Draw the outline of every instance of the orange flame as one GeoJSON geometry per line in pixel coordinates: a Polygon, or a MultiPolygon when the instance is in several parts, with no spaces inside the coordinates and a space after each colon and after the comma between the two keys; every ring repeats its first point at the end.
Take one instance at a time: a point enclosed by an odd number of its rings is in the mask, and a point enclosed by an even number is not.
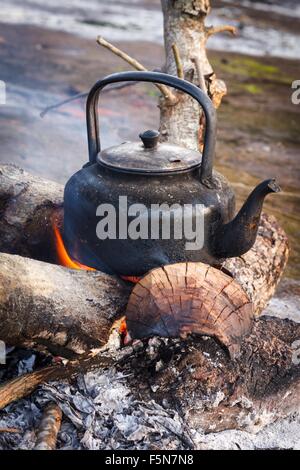
{"type": "MultiPolygon", "coordinates": [[[[54,222],[53,227],[55,238],[55,242],[57,255],[59,264],[66,267],[73,269],[91,271],[96,271],[96,269],[85,265],[79,262],[72,259],[69,255],[65,247],[62,237],[58,228],[54,222]]],[[[124,276],[120,276],[123,280],[131,282],[135,284],[138,283],[141,277],[135,276],[124,276]]]]}
{"type": "Polygon", "coordinates": [[[116,320],[115,320],[110,330],[111,335],[113,331],[116,331],[121,338],[123,343],[123,345],[128,345],[132,340],[132,339],[127,329],[126,318],[126,316],[124,316],[120,318],[116,320]]]}
{"type": "MultiPolygon", "coordinates": [[[[71,259],[66,249],[60,232],[58,228],[54,222],[53,226],[57,255],[59,264],[66,267],[73,269],[91,271],[96,271],[96,269],[82,264],[81,263],[71,259]]],[[[127,344],[131,339],[129,335],[127,330],[126,317],[124,316],[114,322],[112,326],[110,331],[117,330],[120,336],[123,338],[124,344],[127,344]]],[[[136,283],[141,279],[140,277],[130,276],[120,276],[125,280],[136,283]]]]}
{"type": "Polygon", "coordinates": [[[120,334],[125,336],[127,333],[127,329],[126,318],[125,316],[121,318],[121,320],[119,328],[119,332],[120,334]]]}
{"type": "Polygon", "coordinates": [[[125,336],[127,333],[126,317],[124,316],[123,316],[116,320],[115,320],[110,330],[110,334],[111,333],[116,330],[117,331],[119,335],[125,336]]]}
{"type": "Polygon", "coordinates": [[[60,265],[73,269],[91,271],[96,271],[96,269],[82,264],[76,261],[71,259],[65,247],[60,233],[58,228],[55,224],[53,227],[54,231],[56,246],[58,261],[60,265]]]}

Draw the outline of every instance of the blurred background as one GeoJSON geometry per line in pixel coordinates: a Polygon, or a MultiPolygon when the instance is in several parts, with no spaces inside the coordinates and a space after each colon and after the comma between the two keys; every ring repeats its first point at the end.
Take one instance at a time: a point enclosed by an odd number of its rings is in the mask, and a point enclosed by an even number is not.
{"type": "MultiPolygon", "coordinates": [[[[0,79],[6,83],[6,105],[0,105],[0,162],[13,162],[32,173],[63,183],[87,161],[87,150],[84,99],[76,100],[41,117],[40,112],[46,107],[89,89],[95,81],[109,73],[129,69],[129,65],[95,43],[96,36],[100,34],[151,69],[162,67],[164,60],[162,18],[159,0],[119,0],[112,2],[96,0],[1,0],[0,17],[0,79]]],[[[281,297],[273,301],[273,308],[282,309],[294,308],[300,293],[300,246],[299,179],[300,105],[291,104],[292,82],[300,78],[300,2],[296,0],[283,1],[249,1],[212,0],[212,11],[208,18],[207,25],[232,24],[238,28],[238,36],[233,38],[225,34],[214,35],[208,42],[209,58],[218,77],[226,81],[228,93],[218,111],[219,127],[218,131],[217,164],[219,170],[229,178],[241,202],[259,180],[275,176],[284,191],[268,200],[265,209],[279,219],[289,236],[291,247],[290,262],[279,291],[281,297]]],[[[101,101],[101,135],[103,146],[115,145],[125,140],[136,140],[140,131],[158,127],[157,89],[149,85],[139,85],[105,93],[101,101]]]]}

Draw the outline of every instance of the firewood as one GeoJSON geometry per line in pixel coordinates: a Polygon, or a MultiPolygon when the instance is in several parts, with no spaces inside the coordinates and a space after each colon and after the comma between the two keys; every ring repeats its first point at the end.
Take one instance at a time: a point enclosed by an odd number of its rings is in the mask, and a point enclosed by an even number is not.
{"type": "Polygon", "coordinates": [[[11,403],[29,395],[41,384],[48,381],[57,378],[58,372],[62,371],[61,370],[61,366],[49,366],[42,369],[37,370],[33,372],[23,375],[4,383],[0,387],[0,410],[4,408],[11,403]]]}
{"type": "Polygon", "coordinates": [[[251,302],[239,284],[231,277],[219,270],[202,263],[180,263],[153,270],[138,282],[131,293],[126,310],[126,319],[129,336],[133,339],[152,336],[171,337],[185,337],[191,333],[202,334],[215,337],[228,349],[232,357],[238,354],[240,344],[244,335],[249,332],[252,326],[253,310],[251,302]]]}
{"type": "Polygon", "coordinates": [[[45,408],[43,414],[37,433],[37,437],[35,446],[33,450],[55,450],[56,446],[57,436],[61,426],[62,412],[59,406],[55,403],[49,403],[45,408]]]}
{"type": "Polygon", "coordinates": [[[71,270],[63,267],[18,256],[0,253],[0,339],[8,343],[16,345],[43,344],[56,354],[68,357],[68,352],[82,353],[105,344],[114,319],[120,317],[126,306],[130,288],[120,279],[97,272],[71,270]]]}
{"type": "Polygon", "coordinates": [[[65,365],[61,363],[47,366],[29,373],[25,374],[10,380],[0,385],[0,410],[4,408],[11,403],[27,396],[33,393],[39,385],[55,380],[70,379],[78,374],[95,367],[109,367],[118,361],[113,357],[105,356],[98,353],[88,352],[69,362],[65,365]]]}
{"type": "MultiPolygon", "coordinates": [[[[54,245],[54,218],[58,226],[62,226],[63,210],[63,189],[60,185],[35,177],[12,165],[1,165],[0,170],[0,251],[22,254],[25,258],[0,254],[0,318],[1,324],[0,339],[12,344],[43,344],[58,354],[66,355],[68,350],[81,353],[106,342],[108,333],[113,321],[123,314],[130,292],[130,287],[117,278],[97,272],[73,271],[54,265],[35,261],[28,258],[47,259],[53,262],[58,261],[54,245]]],[[[261,312],[272,295],[281,276],[288,257],[287,237],[274,218],[264,215],[262,219],[257,240],[253,248],[242,257],[230,259],[225,262],[222,269],[236,280],[249,297],[256,315],[261,312]]]]}
{"type": "Polygon", "coordinates": [[[190,336],[185,339],[155,338],[143,341],[143,347],[135,348],[135,352],[118,370],[129,377],[130,390],[137,400],[154,400],[178,411],[190,429],[200,429],[204,432],[217,432],[229,429],[237,429],[256,432],[272,422],[300,412],[300,386],[299,351],[294,348],[300,337],[300,323],[261,315],[253,323],[253,328],[244,336],[240,346],[240,355],[233,360],[228,355],[222,346],[211,338],[199,336],[190,336]]]}
{"type": "Polygon", "coordinates": [[[55,254],[53,240],[53,219],[57,213],[57,218],[61,218],[61,212],[63,197],[63,189],[62,185],[31,175],[16,166],[15,165],[0,165],[0,252],[3,252],[22,255],[45,261],[53,261],[55,254]]]}
{"type": "MultiPolygon", "coordinates": [[[[53,226],[53,217],[61,226],[63,217],[63,186],[29,174],[13,165],[0,165],[0,252],[11,253],[51,262],[57,261],[54,245],[53,226]]],[[[260,314],[272,296],[284,270],[288,257],[288,245],[287,236],[274,217],[263,214],[256,243],[250,251],[241,257],[226,260],[223,266],[223,270],[237,280],[249,297],[256,315],[260,314]]]]}

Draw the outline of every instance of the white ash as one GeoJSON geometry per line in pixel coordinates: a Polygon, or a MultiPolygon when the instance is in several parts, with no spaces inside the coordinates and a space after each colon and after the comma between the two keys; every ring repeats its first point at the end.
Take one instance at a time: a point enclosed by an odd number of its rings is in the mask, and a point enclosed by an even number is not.
{"type": "MultiPolygon", "coordinates": [[[[133,399],[126,382],[126,377],[112,368],[107,371],[94,371],[81,376],[75,387],[71,387],[66,383],[56,383],[43,387],[38,394],[37,400],[45,400],[54,399],[62,408],[64,415],[74,427],[69,427],[69,432],[76,433],[78,443],[76,449],[143,449],[154,448],[185,449],[187,443],[192,444],[185,434],[184,426],[181,419],[177,413],[171,410],[166,410],[155,402],[145,403],[133,399]]],[[[61,448],[65,448],[65,444],[59,436],[59,444],[61,448]]]]}
{"type": "Polygon", "coordinates": [[[153,401],[148,403],[134,400],[126,382],[126,377],[112,368],[107,371],[98,370],[79,376],[76,385],[70,385],[66,382],[55,382],[41,387],[31,398],[20,401],[7,407],[1,413],[1,427],[17,427],[21,430],[20,434],[0,434],[0,449],[31,449],[35,442],[35,431],[41,417],[41,412],[47,402],[55,400],[62,409],[64,417],[62,426],[58,438],[58,448],[63,449],[179,449],[193,448],[193,444],[181,419],[176,411],[164,408],[153,401]]]}
{"type": "Polygon", "coordinates": [[[20,375],[31,372],[33,369],[35,364],[36,358],[36,357],[33,353],[29,358],[25,358],[19,361],[18,364],[18,375],[20,375]]]}
{"type": "Polygon", "coordinates": [[[259,432],[255,434],[244,431],[230,430],[217,433],[213,433],[205,435],[196,432],[193,437],[197,449],[222,450],[241,450],[286,449],[300,450],[300,414],[278,421],[266,427],[259,432]]]}
{"type": "MultiPolygon", "coordinates": [[[[35,431],[39,424],[43,409],[48,402],[56,401],[63,411],[62,427],[58,435],[57,449],[99,449],[140,450],[223,449],[300,448],[300,415],[295,415],[287,419],[270,424],[270,416],[252,413],[252,402],[246,397],[240,395],[232,405],[239,404],[242,411],[238,418],[242,426],[247,419],[247,431],[232,430],[215,432],[216,426],[212,421],[210,428],[213,432],[206,434],[198,426],[196,430],[188,417],[189,403],[186,403],[181,411],[173,409],[170,401],[166,398],[159,402],[143,397],[142,380],[139,397],[132,388],[132,374],[129,366],[126,373],[113,367],[107,370],[98,369],[79,375],[71,384],[67,381],[54,382],[40,387],[38,391],[27,398],[10,405],[0,412],[0,428],[19,428],[21,433],[8,434],[0,432],[0,449],[32,449],[36,441],[35,431]]],[[[109,352],[113,357],[126,359],[133,351],[142,349],[145,345],[144,353],[153,359],[158,368],[164,364],[159,350],[163,344],[170,347],[170,339],[152,338],[145,344],[137,340],[129,347],[118,350],[119,345],[111,341],[109,352]]],[[[217,409],[224,399],[224,393],[221,391],[205,395],[197,403],[198,410],[217,409]]],[[[168,367],[178,377],[179,372],[174,365],[168,367]]],[[[171,341],[177,345],[180,351],[180,339],[171,341]]],[[[214,363],[213,357],[208,357],[209,362],[214,363]]],[[[159,394],[158,388],[151,391],[159,394]]]]}
{"type": "MultiPolygon", "coordinates": [[[[232,430],[215,433],[205,434],[199,429],[187,429],[183,420],[175,410],[170,409],[169,404],[165,401],[162,406],[154,401],[145,402],[134,399],[127,382],[127,377],[112,368],[106,371],[100,369],[79,376],[75,384],[71,385],[65,381],[42,386],[35,394],[5,408],[0,415],[0,428],[8,427],[19,428],[22,432],[14,434],[0,433],[0,449],[31,449],[35,443],[35,431],[41,418],[41,412],[48,401],[57,401],[63,412],[63,422],[58,437],[58,449],[124,449],[153,450],[168,449],[172,450],[189,449],[227,449],[300,448],[300,416],[296,415],[265,427],[256,434],[243,431],[232,430]]],[[[223,399],[222,394],[216,394],[214,406],[223,399]]],[[[249,404],[244,402],[246,409],[249,404]]]]}
{"type": "Polygon", "coordinates": [[[32,449],[35,443],[36,436],[35,431],[41,418],[41,412],[39,407],[30,399],[23,399],[6,407],[5,409],[0,412],[0,428],[13,428],[21,431],[18,433],[0,433],[0,450],[11,449],[32,449]]]}
{"type": "Polygon", "coordinates": [[[296,280],[285,278],[280,283],[276,293],[274,297],[270,301],[268,305],[262,314],[270,316],[275,316],[282,319],[289,319],[299,323],[300,321],[300,282],[296,280]]]}

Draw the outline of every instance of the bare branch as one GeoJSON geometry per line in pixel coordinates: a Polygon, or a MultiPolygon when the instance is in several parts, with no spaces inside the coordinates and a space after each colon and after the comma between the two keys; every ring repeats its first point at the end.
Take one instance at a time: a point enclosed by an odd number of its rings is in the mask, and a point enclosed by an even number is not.
{"type": "Polygon", "coordinates": [[[198,57],[192,57],[191,60],[195,65],[196,70],[199,82],[199,85],[202,91],[207,94],[207,89],[204,75],[201,69],[201,63],[198,57]]]}
{"type": "Polygon", "coordinates": [[[89,92],[85,92],[83,93],[77,94],[60,102],[54,104],[45,108],[41,111],[40,116],[42,118],[49,112],[61,107],[62,106],[69,103],[70,102],[75,101],[79,99],[87,97],[88,93],[89,92]]]}
{"type": "Polygon", "coordinates": [[[172,45],[172,49],[174,56],[175,64],[176,62],[177,75],[180,79],[184,79],[184,73],[181,59],[178,47],[177,46],[174,42],[172,45]]]}
{"type": "Polygon", "coordinates": [[[117,362],[114,358],[106,356],[102,356],[98,353],[99,349],[96,354],[93,351],[80,355],[79,358],[69,362],[65,365],[61,364],[55,365],[50,365],[26,374],[19,376],[0,385],[0,410],[1,410],[11,403],[29,395],[40,385],[54,380],[65,379],[69,379],[74,376],[80,371],[89,370],[90,367],[109,367],[117,362]]]}
{"type": "Polygon", "coordinates": [[[219,33],[227,32],[234,36],[238,35],[237,34],[237,28],[231,25],[223,25],[221,26],[215,26],[206,27],[205,29],[207,38],[208,38],[213,35],[219,33]]]}
{"type": "MultiPolygon", "coordinates": [[[[80,93],[66,99],[60,102],[54,104],[45,108],[41,111],[40,116],[42,119],[49,112],[59,108],[68,103],[87,97],[89,92],[88,91],[86,92],[80,93]]],[[[105,88],[101,93],[105,93],[119,89],[120,89],[137,84],[139,82],[125,82],[123,83],[115,84],[115,85],[105,88]]]]}
{"type": "MultiPolygon", "coordinates": [[[[113,45],[100,36],[97,36],[97,43],[110,51],[114,54],[121,58],[128,63],[137,70],[142,71],[147,71],[147,69],[139,62],[135,59],[130,56],[113,45]]],[[[169,88],[164,85],[156,84],[157,87],[161,92],[166,100],[174,105],[178,100],[174,94],[169,90],[169,88]]]]}

